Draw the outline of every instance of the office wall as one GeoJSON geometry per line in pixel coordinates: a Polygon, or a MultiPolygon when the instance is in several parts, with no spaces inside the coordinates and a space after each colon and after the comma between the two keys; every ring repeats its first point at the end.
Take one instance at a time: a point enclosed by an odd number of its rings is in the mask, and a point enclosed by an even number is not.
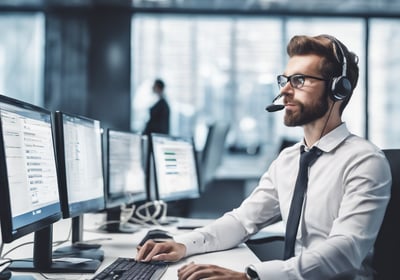
{"type": "Polygon", "coordinates": [[[130,130],[130,54],[131,50],[130,41],[131,13],[121,8],[103,7],[96,7],[83,9],[57,9],[46,14],[46,31],[45,50],[46,54],[45,69],[45,106],[51,110],[61,110],[72,113],[86,116],[101,120],[103,127],[110,127],[123,130],[130,130]]]}

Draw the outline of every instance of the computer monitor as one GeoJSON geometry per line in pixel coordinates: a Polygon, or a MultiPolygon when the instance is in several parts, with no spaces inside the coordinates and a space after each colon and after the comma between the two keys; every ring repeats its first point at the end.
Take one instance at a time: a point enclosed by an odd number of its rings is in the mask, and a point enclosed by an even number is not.
{"type": "Polygon", "coordinates": [[[202,191],[204,191],[207,184],[213,180],[217,169],[221,165],[225,149],[225,144],[228,132],[229,132],[229,124],[220,122],[217,122],[210,125],[209,128],[200,163],[200,168],[202,187],[202,191]]]}
{"type": "Polygon", "coordinates": [[[162,134],[157,134],[151,133],[151,143],[154,166],[156,197],[158,199],[166,202],[183,200],[197,198],[200,196],[200,181],[196,156],[193,140],[191,137],[179,137],[162,134]]]}
{"type": "Polygon", "coordinates": [[[86,117],[58,111],[55,114],[55,127],[56,145],[59,176],[59,189],[63,218],[72,218],[72,246],[58,249],[54,253],[66,254],[66,253],[81,257],[103,260],[103,252],[98,250],[99,244],[92,244],[92,247],[87,244],[82,245],[83,241],[83,218],[84,214],[92,212],[97,212],[104,209],[105,205],[104,183],[102,157],[102,137],[100,121],[86,117]]]}
{"type": "MultiPolygon", "coordinates": [[[[34,233],[33,259],[15,260],[10,265],[10,270],[27,271],[54,272],[84,272],[90,263],[73,264],[66,262],[60,262],[53,260],[52,249],[52,224],[61,219],[61,211],[58,184],[56,157],[54,146],[51,112],[44,109],[24,102],[0,95],[0,211],[1,228],[3,242],[10,243],[27,234],[34,233]]],[[[99,260],[94,262],[100,264],[99,260]]]]}
{"type": "Polygon", "coordinates": [[[144,141],[144,135],[132,132],[107,129],[105,142],[106,146],[105,168],[106,172],[106,204],[107,220],[103,228],[109,232],[118,232],[127,233],[136,231],[138,228],[130,223],[124,222],[121,223],[121,207],[129,206],[133,204],[147,200],[147,194],[145,173],[145,152],[147,152],[144,141]]]}

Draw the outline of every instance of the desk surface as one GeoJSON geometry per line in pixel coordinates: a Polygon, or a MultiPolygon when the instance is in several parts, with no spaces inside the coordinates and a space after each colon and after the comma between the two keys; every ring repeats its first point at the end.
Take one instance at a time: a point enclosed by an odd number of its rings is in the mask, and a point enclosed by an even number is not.
{"type": "MultiPolygon", "coordinates": [[[[94,241],[101,244],[104,252],[105,258],[97,272],[99,272],[112,262],[118,257],[134,257],[136,253],[136,246],[144,236],[149,228],[143,228],[133,234],[103,233],[96,231],[98,223],[102,221],[102,214],[89,214],[89,216],[85,216],[84,220],[85,224],[84,241],[94,241]]],[[[242,272],[248,264],[260,262],[259,260],[248,247],[243,244],[230,250],[193,256],[186,258],[179,262],[170,265],[162,279],[169,279],[167,280],[177,279],[177,270],[183,265],[190,262],[201,263],[214,264],[242,272]]],[[[68,232],[70,228],[70,220],[66,219],[54,224],[53,231],[53,241],[63,240],[68,236],[68,232]]],[[[89,279],[95,274],[45,274],[45,276],[54,279],[70,279],[72,280],[89,279]]],[[[12,252],[8,257],[15,258],[28,258],[32,256],[32,246],[24,246],[12,252]]],[[[11,244],[6,244],[3,253],[14,247],[19,243],[33,240],[33,235],[29,235],[11,244]]],[[[183,232],[171,226],[165,228],[173,234],[179,234],[183,232]]],[[[47,279],[38,273],[32,273],[36,279],[47,279]]],[[[23,275],[23,273],[19,273],[13,272],[13,275],[23,275]]],[[[69,243],[62,245],[65,246],[71,244],[69,243]]]]}

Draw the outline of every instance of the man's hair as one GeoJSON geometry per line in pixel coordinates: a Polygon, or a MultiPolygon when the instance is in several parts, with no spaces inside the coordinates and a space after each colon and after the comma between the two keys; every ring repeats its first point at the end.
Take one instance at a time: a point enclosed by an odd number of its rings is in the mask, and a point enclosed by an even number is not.
{"type": "Polygon", "coordinates": [[[157,78],[154,82],[154,85],[158,87],[162,91],[164,90],[165,84],[163,81],[164,80],[158,79],[157,78]]]}
{"type": "MultiPolygon", "coordinates": [[[[295,36],[292,38],[287,46],[287,54],[291,57],[297,55],[305,55],[314,54],[323,58],[319,67],[322,76],[330,81],[334,78],[342,75],[343,65],[343,58],[340,50],[336,44],[340,44],[347,61],[347,71],[346,75],[350,82],[352,87],[351,93],[343,101],[340,108],[340,113],[342,113],[345,107],[346,107],[357,84],[359,75],[358,58],[354,53],[349,51],[346,46],[337,39],[329,35],[307,36],[301,35],[303,36],[295,36]]],[[[330,88],[326,89],[330,91],[330,88]]]]}

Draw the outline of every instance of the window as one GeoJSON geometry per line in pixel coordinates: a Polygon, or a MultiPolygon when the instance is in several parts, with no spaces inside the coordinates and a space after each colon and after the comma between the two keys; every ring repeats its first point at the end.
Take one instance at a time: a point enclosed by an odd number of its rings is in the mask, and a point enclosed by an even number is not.
{"type": "Polygon", "coordinates": [[[283,72],[287,59],[286,46],[290,38],[296,34],[307,34],[311,35],[326,34],[334,35],[359,56],[360,77],[358,85],[343,117],[351,131],[361,136],[365,136],[365,93],[364,76],[365,68],[364,37],[364,23],[362,19],[339,18],[295,17],[286,18],[280,17],[202,16],[158,15],[144,14],[134,16],[132,23],[132,58],[132,98],[133,102],[132,125],[133,130],[142,130],[146,121],[148,109],[152,102],[151,86],[154,79],[160,77],[166,81],[166,93],[171,106],[171,133],[175,135],[194,135],[196,127],[200,124],[218,121],[229,122],[231,128],[228,140],[231,145],[242,147],[253,147],[279,144],[282,138],[299,139],[303,134],[301,128],[289,129],[283,125],[283,112],[267,113],[265,108],[279,92],[275,76],[283,72]]]}
{"type": "Polygon", "coordinates": [[[370,25],[369,69],[369,106],[370,140],[381,148],[389,149],[394,148],[399,148],[400,144],[400,126],[396,125],[396,121],[400,119],[400,100],[398,92],[399,88],[397,84],[400,78],[400,55],[398,51],[400,44],[400,39],[397,35],[400,30],[400,20],[396,19],[372,19],[370,25]]]}
{"type": "Polygon", "coordinates": [[[141,131],[147,118],[148,109],[152,102],[151,83],[158,76],[166,81],[166,94],[171,107],[171,135],[193,135],[197,126],[218,121],[230,123],[233,142],[243,145],[257,145],[262,142],[275,140],[270,136],[273,131],[273,116],[266,113],[264,109],[278,92],[275,77],[281,67],[281,38],[276,31],[281,28],[280,21],[273,19],[254,19],[198,16],[198,17],[171,16],[155,17],[147,15],[133,17],[132,84],[132,98],[133,102],[132,129],[141,131]]]}
{"type": "Polygon", "coordinates": [[[43,72],[44,50],[44,17],[42,13],[28,14],[20,14],[8,13],[6,14],[0,14],[0,23],[2,34],[0,37],[0,93],[14,98],[41,106],[43,103],[43,72]]]}

